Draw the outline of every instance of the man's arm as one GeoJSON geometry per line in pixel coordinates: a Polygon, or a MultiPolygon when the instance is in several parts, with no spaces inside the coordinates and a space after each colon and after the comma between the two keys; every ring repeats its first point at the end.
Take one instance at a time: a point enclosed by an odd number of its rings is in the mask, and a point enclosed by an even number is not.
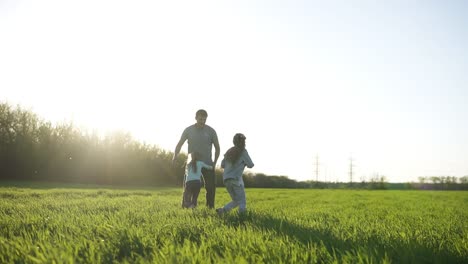
{"type": "Polygon", "coordinates": [[[176,146],[173,157],[172,162],[173,166],[175,162],[175,161],[177,157],[180,152],[181,148],[185,142],[185,138],[183,137],[181,137],[181,138],[176,146]]]}
{"type": "Polygon", "coordinates": [[[213,166],[213,170],[216,166],[217,162],[220,155],[220,146],[217,138],[216,138],[213,143],[215,148],[215,157],[213,166]]]}

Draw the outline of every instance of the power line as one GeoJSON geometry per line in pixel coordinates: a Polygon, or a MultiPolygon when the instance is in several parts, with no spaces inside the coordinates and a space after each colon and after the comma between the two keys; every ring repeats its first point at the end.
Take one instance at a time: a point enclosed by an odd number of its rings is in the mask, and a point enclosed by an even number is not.
{"type": "Polygon", "coordinates": [[[350,158],[349,161],[350,159],[349,169],[350,183],[354,182],[353,181],[353,168],[355,165],[353,163],[353,159],[351,156],[350,158]]]}
{"type": "Polygon", "coordinates": [[[319,158],[318,153],[315,157],[315,163],[314,161],[315,168],[315,172],[316,182],[318,182],[319,166],[320,162],[319,164],[319,158]]]}

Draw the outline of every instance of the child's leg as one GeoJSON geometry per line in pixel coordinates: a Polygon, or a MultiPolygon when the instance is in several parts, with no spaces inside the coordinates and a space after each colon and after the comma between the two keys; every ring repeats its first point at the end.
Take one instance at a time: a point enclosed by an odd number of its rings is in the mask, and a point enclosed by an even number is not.
{"type": "Polygon", "coordinates": [[[197,206],[197,202],[201,187],[201,181],[193,181],[192,187],[192,191],[191,204],[195,207],[197,206]]]}
{"type": "Polygon", "coordinates": [[[188,185],[186,184],[185,183],[184,193],[183,191],[182,207],[187,209],[191,202],[190,203],[191,197],[191,192],[188,185]]]}
{"type": "Polygon", "coordinates": [[[232,209],[238,206],[237,202],[233,201],[230,202],[223,207],[223,210],[226,212],[230,211],[232,209]]]}
{"type": "Polygon", "coordinates": [[[241,185],[235,184],[237,185],[233,185],[232,190],[232,194],[231,196],[233,200],[232,203],[236,205],[234,206],[239,206],[239,212],[245,212],[246,210],[246,201],[245,190],[243,186],[241,185]]]}
{"type": "Polygon", "coordinates": [[[246,211],[246,200],[245,189],[242,185],[241,188],[240,188],[237,190],[238,192],[236,197],[240,200],[238,200],[239,206],[239,212],[241,213],[246,211]]]}
{"type": "Polygon", "coordinates": [[[225,183],[226,188],[231,197],[232,201],[227,204],[223,207],[224,211],[227,212],[232,209],[238,206],[239,204],[238,191],[236,190],[240,187],[239,186],[236,180],[226,180],[225,183]]]}

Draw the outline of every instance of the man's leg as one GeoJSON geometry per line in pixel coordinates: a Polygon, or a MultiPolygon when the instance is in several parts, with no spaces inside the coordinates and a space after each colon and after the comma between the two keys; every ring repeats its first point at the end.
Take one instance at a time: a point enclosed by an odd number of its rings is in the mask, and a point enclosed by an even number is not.
{"type": "Polygon", "coordinates": [[[186,177],[184,174],[183,184],[182,182],[183,188],[183,192],[182,197],[181,206],[184,208],[186,204],[185,200],[186,198],[186,188],[185,177],[186,177]]]}
{"type": "Polygon", "coordinates": [[[204,178],[206,193],[206,203],[207,207],[212,208],[214,208],[215,202],[215,194],[216,188],[215,179],[215,175],[214,170],[203,169],[202,172],[204,178]]]}

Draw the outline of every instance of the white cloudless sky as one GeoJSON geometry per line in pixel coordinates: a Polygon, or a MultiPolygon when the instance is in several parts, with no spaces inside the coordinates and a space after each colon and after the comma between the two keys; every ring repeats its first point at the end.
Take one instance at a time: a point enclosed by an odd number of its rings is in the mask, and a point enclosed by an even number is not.
{"type": "Polygon", "coordinates": [[[274,175],[284,175],[296,180],[315,180],[315,156],[319,157],[319,181],[349,181],[349,159],[353,160],[354,180],[368,179],[375,174],[385,175],[390,182],[416,181],[418,176],[468,176],[468,51],[468,4],[464,1],[123,1],[85,0],[81,1],[25,0],[20,1],[0,0],[0,100],[31,110],[46,120],[54,122],[72,121],[78,126],[91,130],[97,129],[103,132],[121,130],[130,132],[135,139],[173,151],[183,129],[193,123],[196,110],[203,108],[209,112],[207,124],[216,129],[220,140],[222,154],[232,145],[231,140],[236,131],[247,135],[247,147],[256,166],[250,171],[274,175]]]}

